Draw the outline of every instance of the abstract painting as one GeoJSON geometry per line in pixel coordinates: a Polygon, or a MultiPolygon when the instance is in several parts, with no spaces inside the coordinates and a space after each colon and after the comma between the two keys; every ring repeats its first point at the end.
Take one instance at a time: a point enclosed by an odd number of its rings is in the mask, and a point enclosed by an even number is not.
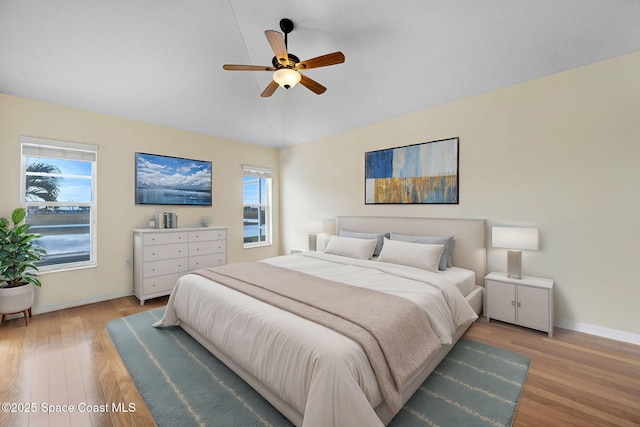
{"type": "Polygon", "coordinates": [[[458,204],[458,148],[459,138],[454,138],[368,152],[365,153],[365,204],[458,204]]]}

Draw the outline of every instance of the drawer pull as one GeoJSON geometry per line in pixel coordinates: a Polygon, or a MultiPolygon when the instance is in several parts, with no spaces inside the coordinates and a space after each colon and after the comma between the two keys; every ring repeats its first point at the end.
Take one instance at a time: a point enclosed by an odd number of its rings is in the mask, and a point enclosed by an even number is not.
{"type": "Polygon", "coordinates": [[[515,302],[513,299],[511,302],[512,307],[513,306],[515,306],[515,302]]]}
{"type": "Polygon", "coordinates": [[[517,307],[521,307],[521,303],[519,301],[517,304],[517,307]]]}

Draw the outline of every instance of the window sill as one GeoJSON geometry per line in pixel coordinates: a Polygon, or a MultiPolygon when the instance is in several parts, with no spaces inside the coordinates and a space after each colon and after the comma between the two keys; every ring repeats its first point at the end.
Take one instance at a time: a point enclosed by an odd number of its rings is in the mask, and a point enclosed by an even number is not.
{"type": "Polygon", "coordinates": [[[45,275],[51,273],[57,273],[83,269],[96,268],[98,264],[94,262],[92,263],[88,263],[72,265],[59,265],[61,266],[53,265],[40,267],[36,275],[45,275]]]}
{"type": "Polygon", "coordinates": [[[272,246],[272,243],[271,243],[261,242],[263,243],[258,243],[246,244],[242,247],[245,249],[257,248],[259,247],[272,246]]]}

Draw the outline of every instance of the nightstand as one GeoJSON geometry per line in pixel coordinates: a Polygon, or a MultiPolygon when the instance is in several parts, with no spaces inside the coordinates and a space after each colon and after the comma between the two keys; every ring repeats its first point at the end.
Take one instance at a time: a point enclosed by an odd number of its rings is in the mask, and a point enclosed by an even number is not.
{"type": "Polygon", "coordinates": [[[554,325],[553,290],[553,280],[549,279],[530,276],[524,276],[520,279],[509,278],[503,273],[492,272],[485,277],[485,314],[488,321],[494,319],[546,332],[552,338],[554,325]]]}

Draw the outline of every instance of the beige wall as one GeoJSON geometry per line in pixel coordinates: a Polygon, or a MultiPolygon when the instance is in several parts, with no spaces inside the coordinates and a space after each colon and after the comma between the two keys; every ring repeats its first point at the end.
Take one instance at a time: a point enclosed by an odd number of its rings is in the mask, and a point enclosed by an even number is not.
{"type": "Polygon", "coordinates": [[[0,94],[0,216],[8,216],[13,208],[19,206],[20,158],[19,135],[88,143],[98,145],[98,268],[46,274],[42,276],[43,287],[36,292],[35,312],[76,305],[80,302],[88,302],[131,293],[133,280],[132,268],[125,268],[125,260],[132,258],[132,228],[146,228],[152,212],[170,210],[178,213],[180,226],[199,226],[201,216],[212,217],[212,225],[229,227],[228,253],[230,261],[253,260],[279,254],[279,221],[274,222],[274,244],[268,247],[243,249],[242,192],[242,164],[268,167],[274,169],[274,218],[278,218],[279,195],[278,188],[278,150],[142,123],[0,94]],[[136,151],[213,161],[213,207],[150,206],[134,205],[134,155],[136,151]]]}
{"type": "MultiPolygon", "coordinates": [[[[332,218],[338,215],[374,215],[485,218],[490,226],[532,226],[541,229],[541,251],[523,253],[524,274],[555,278],[556,325],[640,343],[640,320],[637,307],[640,300],[640,277],[637,271],[640,252],[640,52],[473,97],[436,108],[418,112],[331,137],[280,150],[283,240],[284,250],[308,246],[300,228],[302,219],[310,217],[332,218]],[[364,205],[364,152],[440,139],[460,137],[460,205],[364,205]]],[[[488,267],[490,271],[506,271],[506,250],[489,250],[488,267]]]]}

